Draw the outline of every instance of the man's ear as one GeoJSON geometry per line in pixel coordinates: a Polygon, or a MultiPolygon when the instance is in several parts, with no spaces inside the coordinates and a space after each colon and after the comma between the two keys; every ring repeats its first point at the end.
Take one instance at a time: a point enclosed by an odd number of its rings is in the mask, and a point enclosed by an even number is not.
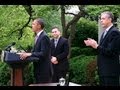
{"type": "Polygon", "coordinates": [[[39,23],[38,25],[41,30],[41,25],[39,23]]]}

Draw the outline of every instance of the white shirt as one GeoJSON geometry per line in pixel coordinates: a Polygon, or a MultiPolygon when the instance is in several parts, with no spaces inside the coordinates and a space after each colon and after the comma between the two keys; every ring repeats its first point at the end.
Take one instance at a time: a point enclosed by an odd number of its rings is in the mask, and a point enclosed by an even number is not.
{"type": "Polygon", "coordinates": [[[113,25],[112,23],[107,29],[106,27],[106,31],[105,29],[103,37],[105,37],[105,36],[109,30],[113,25]]]}

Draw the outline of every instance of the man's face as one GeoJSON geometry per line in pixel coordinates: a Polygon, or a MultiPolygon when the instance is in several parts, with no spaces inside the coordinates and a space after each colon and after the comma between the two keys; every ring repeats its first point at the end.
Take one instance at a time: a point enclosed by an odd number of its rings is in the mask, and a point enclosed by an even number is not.
{"type": "Polygon", "coordinates": [[[101,17],[101,24],[103,28],[105,28],[109,27],[109,26],[111,23],[111,17],[110,19],[109,15],[106,14],[102,14],[101,17]]]}
{"type": "Polygon", "coordinates": [[[52,29],[52,37],[54,38],[58,38],[60,36],[60,32],[57,28],[53,28],[55,29],[52,29]]]}
{"type": "Polygon", "coordinates": [[[32,23],[32,31],[34,32],[38,32],[36,31],[40,30],[41,25],[39,24],[38,24],[37,20],[34,20],[32,23]]]}

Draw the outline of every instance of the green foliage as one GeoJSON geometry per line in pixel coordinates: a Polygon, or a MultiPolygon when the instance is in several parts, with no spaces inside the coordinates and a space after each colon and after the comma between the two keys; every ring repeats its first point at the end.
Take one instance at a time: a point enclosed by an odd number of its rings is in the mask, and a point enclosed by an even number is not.
{"type": "Polygon", "coordinates": [[[78,56],[82,53],[80,53],[80,48],[78,47],[71,47],[71,58],[74,57],[78,56]]]}
{"type": "Polygon", "coordinates": [[[46,26],[45,25],[45,29],[47,32],[51,32],[51,28],[54,26],[58,25],[60,28],[61,30],[61,25],[60,12],[55,9],[53,9],[53,5],[32,5],[34,11],[34,15],[32,16],[36,17],[43,18],[45,22],[46,26]]]}
{"type": "MultiPolygon", "coordinates": [[[[29,18],[29,14],[26,12],[25,8],[21,5],[0,5],[0,33],[1,31],[0,38],[0,42],[1,40],[0,47],[2,51],[6,46],[12,42],[16,41],[16,48],[20,49],[20,44],[23,48],[27,49],[29,46],[32,47],[34,43],[33,42],[34,39],[33,38],[34,33],[32,31],[30,25],[31,27],[31,20],[30,22],[23,30],[23,34],[21,38],[18,41],[18,39],[20,36],[20,29],[27,23],[29,18]]],[[[55,6],[53,9],[53,5],[32,5],[33,12],[32,14],[33,16],[31,17],[40,17],[44,19],[46,23],[45,29],[48,33],[49,32],[51,31],[51,27],[55,25],[59,25],[59,27],[61,27],[60,14],[57,13],[61,13],[56,9],[55,8],[55,6]]],[[[57,9],[57,5],[56,7],[57,9]]]]}
{"type": "Polygon", "coordinates": [[[85,9],[89,16],[92,20],[98,20],[98,16],[101,15],[99,14],[105,11],[110,11],[115,15],[113,16],[118,17],[120,14],[119,10],[120,12],[120,5],[87,5],[85,9]]]}
{"type": "Polygon", "coordinates": [[[97,54],[96,50],[90,47],[83,48],[77,47],[71,47],[71,58],[74,57],[81,55],[91,56],[92,55],[97,55],[97,54]]]}
{"type": "Polygon", "coordinates": [[[94,79],[97,79],[93,77],[96,77],[95,70],[96,72],[96,62],[94,62],[94,64],[90,62],[96,61],[96,56],[90,56],[80,55],[82,56],[78,56],[70,59],[70,81],[80,84],[92,84],[90,85],[94,84],[92,83],[97,84],[96,80],[94,79]],[[90,77],[89,73],[90,74],[92,75],[91,79],[92,77],[92,81],[87,77],[90,77]],[[90,67],[91,65],[92,67],[93,68],[90,67]]]}
{"type": "Polygon", "coordinates": [[[11,74],[10,70],[11,71],[9,66],[5,63],[4,62],[0,62],[0,86],[10,86],[10,81],[11,75],[10,72],[11,74]]]}
{"type": "Polygon", "coordinates": [[[33,47],[34,43],[34,34],[31,29],[32,28],[27,28],[29,27],[25,28],[25,30],[23,34],[23,35],[20,40],[16,40],[17,44],[16,42],[16,48],[20,48],[20,44],[24,49],[26,49],[27,51],[28,47],[33,47]]]}
{"type": "Polygon", "coordinates": [[[97,64],[96,60],[94,60],[90,61],[90,62],[87,66],[87,76],[88,84],[93,86],[93,85],[97,86],[95,85],[99,85],[99,80],[97,70],[97,66],[96,62],[97,64]]]}
{"type": "MultiPolygon", "coordinates": [[[[20,30],[23,26],[28,20],[29,16],[26,12],[23,6],[22,8],[22,5],[5,5],[7,6],[1,5],[3,6],[0,6],[0,30],[1,33],[0,38],[1,44],[0,42],[0,47],[3,49],[9,44],[12,42],[17,42],[15,43],[20,44],[29,45],[31,42],[31,35],[32,37],[31,29],[29,28],[24,28],[23,33],[24,33],[23,37],[24,37],[21,43],[21,40],[20,43],[18,39],[20,36],[19,28],[20,30]]],[[[26,47],[25,45],[24,47],[26,47]]]]}
{"type": "Polygon", "coordinates": [[[76,30],[75,37],[73,41],[72,46],[79,47],[86,47],[84,43],[84,40],[88,38],[92,38],[96,40],[98,39],[98,29],[97,22],[93,21],[88,20],[90,19],[81,18],[80,19],[77,24],[76,26],[76,30]]]}
{"type": "Polygon", "coordinates": [[[33,63],[30,63],[25,67],[24,72],[24,85],[27,86],[35,82],[33,71],[33,63]]]}

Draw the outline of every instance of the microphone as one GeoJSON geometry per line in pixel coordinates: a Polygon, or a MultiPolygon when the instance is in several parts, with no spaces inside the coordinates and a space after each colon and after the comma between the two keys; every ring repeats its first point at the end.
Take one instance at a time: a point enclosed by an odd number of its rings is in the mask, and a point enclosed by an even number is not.
{"type": "Polygon", "coordinates": [[[11,46],[13,46],[17,43],[13,42],[12,43],[8,45],[5,49],[5,50],[10,51],[11,46]]]}

